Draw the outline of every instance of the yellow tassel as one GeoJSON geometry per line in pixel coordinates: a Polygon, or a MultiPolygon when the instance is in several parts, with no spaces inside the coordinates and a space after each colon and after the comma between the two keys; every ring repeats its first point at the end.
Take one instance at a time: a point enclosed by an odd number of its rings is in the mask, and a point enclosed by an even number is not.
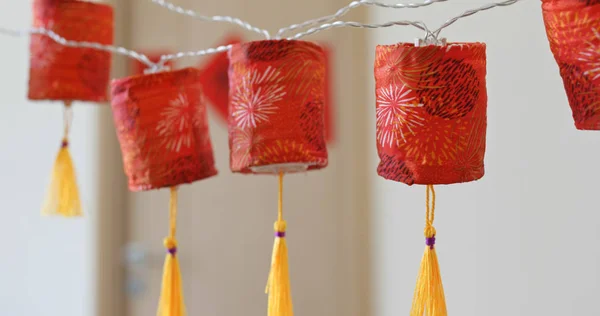
{"type": "Polygon", "coordinates": [[[177,251],[177,242],[175,238],[176,232],[177,200],[177,188],[172,187],[170,201],[170,236],[164,239],[164,244],[168,251],[165,259],[160,299],[157,314],[159,316],[186,316],[183,294],[181,273],[179,263],[176,255],[177,251]]]}
{"type": "Polygon", "coordinates": [[[272,257],[271,268],[267,284],[266,291],[268,294],[268,316],[293,316],[293,307],[292,303],[290,283],[287,245],[285,240],[286,224],[282,217],[283,183],[283,173],[279,173],[279,197],[278,220],[274,225],[275,235],[275,239],[272,257]]]}
{"type": "Polygon", "coordinates": [[[77,184],[75,171],[71,155],[69,150],[68,133],[72,116],[71,115],[71,106],[70,102],[65,102],[65,135],[62,141],[62,144],[54,164],[51,182],[44,205],[41,212],[46,215],[58,215],[66,217],[82,216],[81,204],[77,184]]]}
{"type": "Polygon", "coordinates": [[[426,225],[425,229],[426,245],[425,252],[423,256],[415,290],[410,316],[447,316],[447,311],[441,275],[435,248],[435,241],[436,231],[433,225],[435,214],[435,191],[432,185],[428,185],[426,199],[427,204],[426,225]],[[432,196],[431,206],[430,203],[430,192],[432,196]]]}

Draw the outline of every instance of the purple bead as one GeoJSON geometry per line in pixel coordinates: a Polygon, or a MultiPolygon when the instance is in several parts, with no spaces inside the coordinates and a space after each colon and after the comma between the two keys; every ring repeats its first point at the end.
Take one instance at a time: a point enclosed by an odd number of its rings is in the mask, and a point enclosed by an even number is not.
{"type": "Polygon", "coordinates": [[[426,245],[430,247],[430,249],[434,249],[435,242],[436,240],[435,236],[434,236],[430,238],[426,238],[426,245]]]}
{"type": "Polygon", "coordinates": [[[284,238],[286,234],[285,232],[276,232],[275,235],[275,237],[284,238]]]}
{"type": "Polygon", "coordinates": [[[175,247],[173,248],[169,248],[168,251],[172,256],[176,256],[175,255],[177,251],[177,248],[175,247]]]}

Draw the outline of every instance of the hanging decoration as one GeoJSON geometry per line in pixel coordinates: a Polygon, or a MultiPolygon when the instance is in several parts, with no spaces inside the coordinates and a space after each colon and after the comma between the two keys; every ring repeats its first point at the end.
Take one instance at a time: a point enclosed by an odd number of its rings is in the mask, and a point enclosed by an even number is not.
{"type": "Polygon", "coordinates": [[[230,167],[233,172],[250,173],[270,173],[303,171],[324,168],[327,164],[327,151],[323,133],[324,129],[323,117],[325,61],[322,48],[310,42],[281,40],[267,40],[233,45],[229,53],[230,62],[229,75],[230,88],[229,119],[230,167]]]}
{"type": "Polygon", "coordinates": [[[375,69],[377,107],[376,112],[376,133],[378,153],[381,160],[377,171],[379,175],[387,179],[402,182],[409,185],[416,184],[448,184],[474,181],[484,176],[484,159],[486,139],[486,119],[487,99],[485,83],[486,65],[484,44],[474,43],[452,43],[445,46],[430,46],[416,47],[412,44],[398,44],[377,47],[375,69]]]}
{"type": "Polygon", "coordinates": [[[381,160],[377,171],[379,175],[387,179],[411,185],[420,184],[427,186],[427,211],[425,233],[426,247],[412,305],[411,316],[420,316],[424,315],[443,316],[447,314],[441,277],[435,251],[436,231],[433,226],[435,207],[435,197],[434,184],[451,184],[479,180],[484,174],[484,162],[487,118],[486,69],[486,46],[481,43],[449,43],[445,45],[418,46],[403,43],[394,45],[379,45],[376,50],[375,72],[376,86],[376,137],[379,156],[381,160]]]}
{"type": "MultiPolygon", "coordinates": [[[[199,68],[201,71],[201,82],[206,98],[219,117],[226,121],[228,117],[229,89],[229,81],[228,76],[229,60],[226,52],[222,52],[214,55],[207,59],[199,68]]],[[[230,45],[240,43],[243,37],[233,34],[226,37],[222,45],[230,45]]]]}
{"type": "MultiPolygon", "coordinates": [[[[64,122],[64,134],[56,160],[53,167],[51,184],[42,210],[43,214],[59,215],[69,217],[82,215],[81,206],[74,167],[69,149],[69,134],[72,118],[72,101],[107,102],[107,90],[111,61],[110,53],[87,48],[66,47],[43,35],[32,35],[30,45],[30,66],[28,99],[33,100],[43,100],[62,101],[65,107],[64,122]]],[[[33,4],[33,27],[45,28],[61,34],[73,40],[96,42],[104,44],[113,44],[113,11],[111,6],[81,1],[49,0],[36,0],[33,4]]]]}
{"type": "Polygon", "coordinates": [[[229,84],[230,88],[229,119],[230,167],[233,172],[279,174],[279,215],[275,227],[275,242],[267,288],[269,295],[268,316],[293,316],[288,267],[286,237],[286,223],[282,217],[282,206],[283,174],[323,168],[327,165],[327,150],[324,137],[324,117],[323,113],[325,82],[325,62],[323,49],[314,43],[299,41],[277,40],[267,40],[233,45],[229,53],[229,84]]]}
{"type": "Polygon", "coordinates": [[[600,0],[542,0],[543,15],[550,46],[560,71],[570,106],[572,110],[576,128],[580,130],[600,130],[600,0]]]}
{"type": "Polygon", "coordinates": [[[200,72],[194,68],[187,68],[181,70],[134,76],[113,81],[112,86],[112,107],[117,133],[123,156],[124,168],[129,180],[129,190],[136,191],[166,188],[171,189],[170,216],[170,232],[164,243],[168,251],[165,262],[158,316],[185,316],[179,264],[176,255],[178,248],[176,239],[177,189],[179,185],[190,183],[216,175],[212,147],[209,134],[206,107],[200,84],[200,72]]]}

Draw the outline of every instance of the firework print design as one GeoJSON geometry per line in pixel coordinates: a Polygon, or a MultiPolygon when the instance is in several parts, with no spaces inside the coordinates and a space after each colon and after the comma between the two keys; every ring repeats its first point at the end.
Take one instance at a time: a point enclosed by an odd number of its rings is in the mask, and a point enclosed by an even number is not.
{"type": "Polygon", "coordinates": [[[477,43],[451,43],[446,46],[416,47],[412,44],[401,44],[378,46],[376,50],[375,72],[376,86],[376,137],[380,163],[377,170],[379,175],[387,179],[408,184],[451,184],[479,180],[484,174],[484,163],[487,119],[486,66],[485,44],[477,43]]]}
{"type": "Polygon", "coordinates": [[[228,123],[229,127],[230,167],[233,172],[252,173],[260,167],[275,165],[281,165],[281,171],[287,172],[285,165],[305,166],[307,170],[324,168],[327,164],[327,151],[325,141],[324,111],[325,93],[325,56],[322,48],[310,42],[281,40],[267,40],[233,45],[229,53],[229,112],[228,123]]]}
{"type": "Polygon", "coordinates": [[[122,152],[125,172],[128,177],[130,190],[137,191],[156,189],[189,183],[216,175],[213,153],[209,132],[206,106],[200,84],[200,71],[193,68],[187,68],[182,70],[145,75],[139,75],[113,81],[111,85],[112,91],[112,107],[114,120],[122,152]]]}
{"type": "Polygon", "coordinates": [[[560,74],[562,78],[576,128],[582,130],[600,130],[600,0],[566,0],[558,1],[543,0],[542,5],[544,21],[551,50],[559,67],[560,74]]]}
{"type": "MultiPolygon", "coordinates": [[[[46,36],[38,35],[31,35],[30,48],[30,65],[28,98],[32,100],[72,100],[100,102],[109,100],[107,94],[111,64],[111,54],[91,49],[66,47],[58,44],[46,36]]],[[[70,0],[62,1],[35,0],[33,6],[33,27],[43,27],[51,30],[69,40],[96,42],[107,45],[113,44],[113,8],[107,5],[83,1],[76,1],[70,0]]]]}

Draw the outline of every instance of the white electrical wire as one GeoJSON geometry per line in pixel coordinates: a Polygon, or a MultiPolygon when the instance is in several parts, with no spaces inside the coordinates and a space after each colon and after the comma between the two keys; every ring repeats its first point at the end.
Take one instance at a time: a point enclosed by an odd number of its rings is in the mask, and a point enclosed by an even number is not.
{"type": "Polygon", "coordinates": [[[376,28],[384,28],[394,26],[406,26],[410,25],[427,32],[428,37],[432,34],[427,28],[423,22],[411,21],[394,21],[381,24],[365,24],[356,22],[334,21],[336,22],[323,24],[317,27],[312,28],[304,32],[300,32],[291,37],[287,38],[289,40],[296,40],[306,36],[320,32],[328,29],[335,28],[344,27],[367,28],[373,29],[376,28]]]}
{"type": "Polygon", "coordinates": [[[300,32],[291,37],[287,38],[290,40],[298,39],[305,36],[314,34],[328,29],[347,26],[361,28],[384,28],[396,25],[411,25],[427,32],[426,38],[438,42],[438,38],[441,31],[453,24],[460,19],[470,16],[479,12],[498,7],[508,6],[524,0],[508,0],[500,2],[488,4],[478,8],[469,10],[464,12],[460,15],[450,19],[437,29],[432,32],[429,31],[425,23],[412,21],[399,21],[380,24],[364,24],[356,22],[351,22],[337,21],[330,23],[323,24],[317,27],[314,27],[304,32],[300,32]]]}
{"type": "Polygon", "coordinates": [[[137,60],[148,66],[150,72],[155,72],[161,70],[167,61],[187,57],[194,57],[201,56],[223,52],[230,49],[231,45],[217,47],[198,51],[182,52],[172,54],[162,55],[157,63],[152,62],[147,56],[141,53],[121,47],[91,42],[68,40],[52,31],[44,28],[34,28],[26,30],[16,30],[0,27],[0,34],[16,37],[21,37],[33,34],[37,34],[46,36],[63,46],[79,48],[89,48],[113,53],[126,56],[137,60]]]}
{"type": "Polygon", "coordinates": [[[174,12],[185,15],[204,21],[225,22],[235,24],[242,27],[247,30],[259,33],[266,37],[266,39],[271,39],[270,33],[266,30],[255,27],[247,22],[243,21],[238,18],[233,17],[229,16],[207,16],[201,15],[194,11],[193,10],[185,9],[182,7],[163,0],[150,0],[154,3],[174,12]]]}
{"type": "MultiPolygon", "coordinates": [[[[137,60],[149,67],[150,72],[160,71],[167,61],[187,57],[195,57],[224,52],[230,50],[232,45],[221,46],[197,51],[180,52],[173,54],[162,55],[157,63],[150,61],[148,57],[141,53],[121,47],[92,42],[68,40],[51,30],[43,28],[34,28],[26,30],[15,30],[0,27],[0,34],[16,37],[20,37],[32,34],[45,35],[59,44],[69,47],[94,49],[126,56],[137,60]]],[[[432,39],[437,41],[440,32],[460,19],[470,16],[476,13],[494,8],[511,5],[524,0],[509,0],[501,2],[488,4],[478,8],[466,11],[460,15],[449,20],[432,33],[423,22],[415,21],[395,21],[379,24],[366,24],[355,22],[336,21],[332,23],[326,23],[303,32],[298,33],[287,39],[294,40],[329,29],[343,27],[368,28],[384,28],[394,26],[413,26],[426,32],[426,39],[432,39]]],[[[442,2],[448,0],[427,0],[419,4],[385,4],[368,0],[352,1],[348,6],[339,10],[336,14],[292,25],[279,30],[277,37],[288,31],[341,17],[351,9],[363,5],[369,5],[390,8],[415,8],[430,5],[437,2],[442,2]]],[[[227,16],[217,16],[209,17],[200,15],[190,10],[186,10],[163,0],[150,0],[153,2],[175,12],[207,21],[227,22],[239,25],[249,30],[262,34],[269,40],[270,36],[269,31],[257,28],[239,19],[227,16]]]]}
{"type": "Polygon", "coordinates": [[[33,34],[45,35],[59,44],[69,47],[82,48],[89,48],[109,52],[126,56],[133,58],[141,62],[150,67],[154,67],[157,65],[148,59],[146,55],[125,48],[92,42],[68,40],[52,31],[44,28],[34,28],[26,30],[13,30],[0,27],[0,33],[15,37],[21,37],[33,34]]]}
{"type": "Polygon", "coordinates": [[[453,24],[460,19],[470,16],[479,12],[488,10],[494,8],[498,7],[502,7],[511,5],[524,0],[510,0],[501,2],[488,4],[476,9],[469,10],[464,12],[460,15],[449,20],[433,32],[433,37],[437,38],[442,30],[448,27],[453,24]]]}
{"type": "Polygon", "coordinates": [[[428,6],[435,3],[448,1],[446,0],[426,0],[421,3],[397,4],[388,4],[367,0],[360,0],[358,1],[353,1],[346,6],[340,9],[334,14],[310,20],[297,24],[293,24],[287,27],[279,29],[275,37],[276,39],[280,39],[286,32],[319,24],[333,21],[347,14],[352,9],[362,6],[375,6],[385,8],[399,9],[410,8],[418,8],[428,6]]]}
{"type": "Polygon", "coordinates": [[[227,51],[231,49],[232,45],[227,45],[223,46],[220,46],[216,48],[211,48],[198,51],[181,52],[174,54],[162,55],[156,66],[162,67],[166,62],[170,60],[177,59],[185,57],[196,57],[214,54],[227,51]]]}

